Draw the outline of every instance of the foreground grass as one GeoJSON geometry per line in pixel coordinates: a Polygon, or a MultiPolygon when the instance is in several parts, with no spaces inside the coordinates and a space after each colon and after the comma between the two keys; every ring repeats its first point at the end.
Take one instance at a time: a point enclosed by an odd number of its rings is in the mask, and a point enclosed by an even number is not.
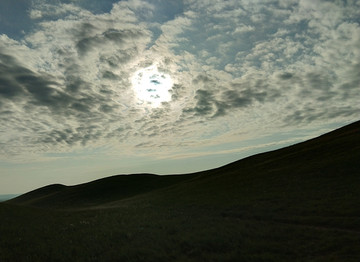
{"type": "Polygon", "coordinates": [[[177,208],[153,206],[148,201],[132,206],[130,201],[123,206],[113,209],[104,209],[71,211],[49,210],[15,206],[4,204],[0,204],[0,261],[7,261],[359,261],[360,255],[360,233],[356,217],[316,217],[278,214],[260,210],[245,210],[233,208],[215,209],[193,205],[177,208]]]}

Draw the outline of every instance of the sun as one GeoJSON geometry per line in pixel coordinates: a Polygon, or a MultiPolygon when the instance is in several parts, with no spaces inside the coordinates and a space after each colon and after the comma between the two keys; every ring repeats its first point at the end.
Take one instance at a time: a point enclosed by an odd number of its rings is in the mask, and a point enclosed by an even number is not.
{"type": "Polygon", "coordinates": [[[134,89],[137,99],[137,103],[142,105],[146,105],[152,107],[158,107],[164,102],[169,102],[171,99],[171,95],[170,91],[173,85],[173,81],[170,76],[171,75],[159,71],[156,65],[152,65],[152,66],[145,68],[136,71],[131,80],[133,89],[134,89]]]}

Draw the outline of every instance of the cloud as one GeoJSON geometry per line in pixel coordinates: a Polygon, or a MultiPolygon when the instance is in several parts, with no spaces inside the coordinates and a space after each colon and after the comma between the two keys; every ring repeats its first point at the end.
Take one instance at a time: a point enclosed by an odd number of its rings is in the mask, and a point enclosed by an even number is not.
{"type": "Polygon", "coordinates": [[[206,137],[206,141],[230,134],[233,129],[254,135],[260,126],[267,132],[276,132],[279,127],[355,118],[360,110],[358,105],[360,80],[359,72],[360,48],[359,4],[322,1],[315,3],[308,1],[271,1],[261,4],[255,1],[183,1],[183,3],[135,0],[118,2],[107,12],[96,13],[79,6],[79,2],[57,4],[53,2],[35,1],[28,14],[33,21],[33,30],[18,41],[4,35],[0,36],[0,103],[1,119],[0,136],[3,144],[2,155],[30,153],[39,154],[46,152],[68,151],[84,147],[94,147],[110,144],[119,151],[121,147],[131,148],[172,148],[179,146],[200,145],[196,142],[206,137]],[[131,86],[131,76],[140,69],[155,65],[159,70],[172,77],[174,84],[170,90],[172,100],[155,109],[138,102],[131,86]]]}
{"type": "Polygon", "coordinates": [[[100,35],[96,35],[88,37],[84,37],[79,40],[76,44],[76,48],[80,57],[85,56],[89,52],[102,46],[115,45],[119,47],[125,46],[127,41],[135,42],[145,35],[142,31],[138,30],[138,31],[127,29],[129,30],[123,30],[109,29],[100,35]]]}
{"type": "MultiPolygon", "coordinates": [[[[13,146],[15,152],[13,136],[22,136],[23,146],[19,151],[31,145],[35,151],[41,152],[51,144],[54,150],[60,150],[77,145],[87,145],[89,141],[95,143],[111,134],[115,136],[120,134],[111,130],[120,130],[119,125],[127,125],[135,119],[127,119],[125,123],[113,123],[115,118],[123,118],[124,109],[130,106],[134,102],[128,79],[131,73],[129,70],[120,70],[137,57],[138,53],[143,51],[150,39],[150,32],[143,27],[132,23],[135,18],[125,20],[123,14],[129,15],[130,11],[114,8],[111,14],[94,15],[66,4],[66,10],[78,10],[82,15],[66,17],[55,21],[41,21],[38,28],[31,34],[26,36],[26,42],[21,43],[2,36],[0,50],[0,68],[1,72],[0,85],[0,101],[1,109],[9,111],[8,117],[20,119],[27,115],[21,112],[31,112],[31,116],[26,120],[30,125],[24,128],[21,122],[12,121],[15,125],[3,130],[10,133],[13,129],[13,135],[6,135],[2,137],[9,147],[13,146]],[[47,128],[37,127],[46,120],[47,128]],[[82,20],[85,13],[87,17],[86,21],[82,20]],[[114,22],[121,16],[120,23],[114,22]]],[[[65,6],[51,6],[51,12],[55,12],[65,6]]],[[[40,6],[45,9],[50,6],[40,6]]],[[[59,10],[59,16],[64,14],[59,10]]]]}
{"type": "Polygon", "coordinates": [[[285,121],[287,125],[302,126],[300,125],[308,124],[312,122],[322,120],[335,119],[341,117],[353,117],[355,120],[359,113],[353,109],[353,108],[349,106],[345,107],[333,107],[331,111],[327,110],[320,110],[316,108],[309,106],[297,111],[291,113],[286,117],[285,121]]]}
{"type": "Polygon", "coordinates": [[[215,101],[214,97],[211,91],[199,89],[196,92],[195,98],[196,102],[196,106],[193,108],[189,108],[184,110],[185,114],[186,113],[194,112],[196,116],[208,115],[212,113],[213,113],[213,105],[215,101]]]}
{"type": "Polygon", "coordinates": [[[16,74],[27,73],[27,69],[16,66],[14,59],[10,56],[2,54],[0,54],[0,95],[4,97],[5,98],[11,98],[16,97],[23,93],[23,89],[17,82],[16,77],[12,76],[16,74]]]}

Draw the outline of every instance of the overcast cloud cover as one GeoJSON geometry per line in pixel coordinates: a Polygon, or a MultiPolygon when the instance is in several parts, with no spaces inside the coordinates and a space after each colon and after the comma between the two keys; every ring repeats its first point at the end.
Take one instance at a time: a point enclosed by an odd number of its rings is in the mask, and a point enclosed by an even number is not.
{"type": "MultiPolygon", "coordinates": [[[[241,153],[302,140],[360,119],[360,1],[285,0],[281,1],[219,0],[157,0],[139,1],[52,0],[16,1],[5,0],[0,3],[0,169],[4,182],[1,190],[5,193],[10,184],[14,190],[29,190],[24,186],[16,186],[14,180],[25,179],[38,181],[30,185],[62,181],[70,183],[90,179],[85,173],[97,172],[101,176],[130,171],[138,172],[147,171],[141,163],[156,163],[165,166],[167,161],[214,155],[227,155],[222,164],[242,157],[241,153]],[[172,78],[171,99],[155,107],[150,101],[139,101],[132,82],[135,72],[155,65],[160,73],[172,78]],[[77,169],[65,170],[56,165],[78,166],[83,172],[81,179],[77,169]]],[[[199,169],[214,167],[212,163],[182,167],[184,162],[168,162],[169,168],[163,171],[181,172],[187,168],[199,169]]],[[[160,83],[156,80],[150,80],[154,86],[160,83]]]]}

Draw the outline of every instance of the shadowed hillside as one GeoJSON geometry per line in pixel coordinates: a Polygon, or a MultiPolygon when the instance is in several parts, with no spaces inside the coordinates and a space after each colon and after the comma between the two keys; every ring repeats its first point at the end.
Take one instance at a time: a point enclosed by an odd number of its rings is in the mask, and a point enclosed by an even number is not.
{"type": "Polygon", "coordinates": [[[219,168],[187,175],[165,176],[145,175],[114,176],[75,186],[52,185],[38,189],[0,204],[0,261],[199,261],[360,261],[360,121],[308,141],[281,149],[252,156],[219,168]]]}
{"type": "Polygon", "coordinates": [[[226,199],[228,204],[234,202],[245,194],[249,198],[249,194],[257,198],[270,190],[276,195],[288,197],[308,190],[320,193],[335,194],[332,190],[331,186],[338,187],[342,185],[348,188],[358,184],[360,177],[360,130],[360,121],[310,140],[274,151],[258,154],[215,169],[186,175],[175,175],[161,176],[146,174],[112,176],[87,183],[74,186],[66,186],[57,184],[44,187],[27,193],[9,201],[9,203],[30,205],[41,207],[89,207],[109,204],[113,206],[120,200],[148,193],[143,197],[160,196],[171,202],[173,197],[179,201],[183,200],[188,201],[200,201],[203,196],[205,202],[209,201],[210,206],[218,200],[221,204],[226,199]],[[155,190],[157,194],[151,194],[155,190]],[[170,194],[166,197],[162,194],[170,194]]]}
{"type": "Polygon", "coordinates": [[[66,207],[70,208],[87,207],[100,205],[106,203],[131,197],[138,194],[141,194],[161,188],[169,186],[176,183],[179,183],[190,178],[190,175],[184,175],[160,176],[149,174],[138,174],[134,175],[121,175],[113,176],[74,186],[67,186],[56,184],[43,187],[22,195],[7,202],[12,203],[41,207],[56,208],[62,208],[66,207]]]}

